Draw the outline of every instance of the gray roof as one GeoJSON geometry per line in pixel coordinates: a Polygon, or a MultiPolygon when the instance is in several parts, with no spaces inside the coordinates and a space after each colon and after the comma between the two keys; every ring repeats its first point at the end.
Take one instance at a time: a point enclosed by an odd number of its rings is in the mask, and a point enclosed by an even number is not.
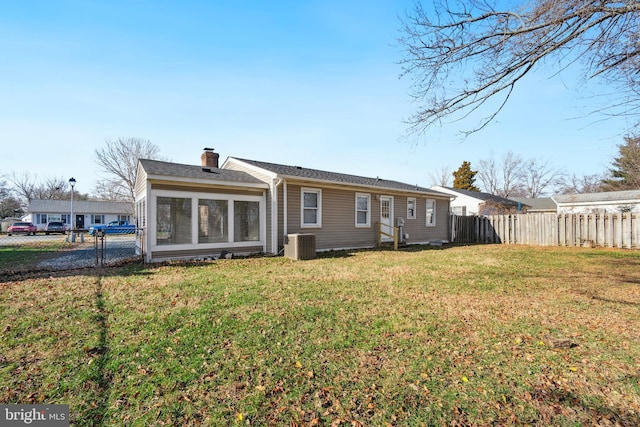
{"type": "MultiPolygon", "coordinates": [[[[102,201],[80,201],[74,200],[74,211],[80,214],[83,213],[89,214],[93,213],[98,214],[124,214],[132,212],[132,203],[126,202],[102,201]]],[[[32,200],[28,209],[30,213],[70,213],[70,200],[55,200],[47,199],[45,200],[32,200]]]]}
{"type": "Polygon", "coordinates": [[[477,191],[467,190],[450,187],[441,186],[443,188],[449,191],[484,201],[489,201],[500,204],[506,206],[517,206],[518,202],[513,200],[502,197],[488,193],[481,192],[477,191]]]}
{"type": "Polygon", "coordinates": [[[640,202],[640,190],[628,190],[624,191],[605,192],[595,193],[590,193],[566,195],[556,195],[552,197],[557,203],[582,203],[605,202],[614,202],[634,200],[640,202]]]}
{"type": "Polygon", "coordinates": [[[221,181],[238,184],[266,184],[246,172],[216,168],[211,168],[200,166],[145,159],[140,159],[139,162],[145,172],[149,175],[186,178],[207,181],[221,181]]]}
{"type": "Polygon", "coordinates": [[[295,178],[359,186],[380,188],[394,190],[427,193],[432,195],[449,197],[449,195],[427,188],[387,179],[366,177],[306,168],[299,166],[291,166],[260,161],[237,158],[231,158],[274,173],[285,178],[295,178]]]}
{"type": "Polygon", "coordinates": [[[542,211],[546,210],[555,212],[557,210],[557,206],[553,199],[549,197],[542,197],[540,198],[514,198],[514,200],[519,202],[527,206],[533,211],[542,211]]]}

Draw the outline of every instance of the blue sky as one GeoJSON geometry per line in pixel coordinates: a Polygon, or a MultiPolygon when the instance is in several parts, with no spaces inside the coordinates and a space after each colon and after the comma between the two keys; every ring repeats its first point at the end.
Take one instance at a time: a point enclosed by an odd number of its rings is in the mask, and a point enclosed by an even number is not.
{"type": "Polygon", "coordinates": [[[415,108],[409,96],[410,78],[400,78],[402,52],[396,41],[399,36],[400,17],[413,8],[413,1],[141,1],[32,1],[0,2],[0,139],[3,151],[0,161],[0,174],[29,172],[40,177],[76,177],[78,191],[90,193],[101,176],[94,161],[94,151],[107,140],[122,137],[145,137],[160,147],[162,156],[178,163],[199,164],[202,147],[214,147],[222,159],[232,156],[368,176],[377,176],[426,186],[431,185],[431,174],[445,167],[456,170],[464,160],[477,167],[477,161],[493,154],[497,159],[509,150],[525,158],[551,159],[556,166],[578,175],[600,173],[608,167],[631,123],[619,118],[601,122],[586,116],[598,87],[577,85],[570,71],[552,80],[553,70],[543,70],[527,78],[494,124],[462,141],[458,134],[464,123],[445,126],[422,137],[404,138],[408,126],[403,122],[415,108]]]}

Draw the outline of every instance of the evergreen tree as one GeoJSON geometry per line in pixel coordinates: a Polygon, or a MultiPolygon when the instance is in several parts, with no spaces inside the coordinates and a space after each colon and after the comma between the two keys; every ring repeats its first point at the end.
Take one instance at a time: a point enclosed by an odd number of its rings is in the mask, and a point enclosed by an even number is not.
{"type": "Polygon", "coordinates": [[[457,171],[453,172],[454,180],[453,187],[459,189],[474,191],[480,191],[479,188],[474,185],[475,180],[475,176],[477,173],[477,171],[472,171],[470,162],[464,160],[462,164],[457,171]]]}
{"type": "Polygon", "coordinates": [[[610,177],[603,180],[603,189],[606,191],[614,191],[636,189],[640,189],[640,137],[624,137],[625,143],[618,145],[619,152],[619,156],[614,159],[612,166],[609,170],[610,177]]]}

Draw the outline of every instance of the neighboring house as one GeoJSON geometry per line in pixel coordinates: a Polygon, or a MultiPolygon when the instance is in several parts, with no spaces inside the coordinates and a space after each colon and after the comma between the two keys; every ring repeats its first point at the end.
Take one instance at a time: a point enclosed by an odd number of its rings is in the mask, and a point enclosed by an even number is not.
{"type": "MultiPolygon", "coordinates": [[[[105,224],[114,220],[122,220],[133,221],[133,204],[125,202],[101,201],[74,201],[74,218],[75,228],[80,230],[87,229],[92,225],[105,224]]],[[[30,221],[37,225],[39,230],[43,230],[48,222],[62,222],[68,225],[71,224],[70,218],[71,214],[71,204],[70,200],[56,200],[46,199],[44,200],[32,200],[28,209],[29,213],[25,218],[26,221],[30,221]]]]}
{"type": "Polygon", "coordinates": [[[436,185],[430,188],[437,191],[455,196],[455,198],[451,203],[451,213],[461,216],[466,216],[500,214],[512,212],[517,212],[519,205],[516,201],[486,193],[436,185]]]}
{"type": "Polygon", "coordinates": [[[318,251],[372,247],[378,243],[378,222],[388,227],[402,224],[402,235],[407,243],[447,242],[449,234],[449,196],[430,189],[379,178],[371,178],[230,157],[219,167],[217,153],[207,150],[202,154],[200,166],[141,159],[138,165],[136,184],[136,210],[140,225],[146,229],[143,242],[147,261],[175,258],[211,257],[226,251],[238,254],[256,253],[279,254],[289,234],[308,233],[315,235],[315,246],[318,251]]]}
{"type": "Polygon", "coordinates": [[[576,213],[580,214],[603,213],[640,212],[640,190],[629,190],[623,191],[561,195],[551,196],[557,205],[557,213],[561,214],[566,213],[576,213]]]}
{"type": "Polygon", "coordinates": [[[539,198],[514,198],[513,200],[521,204],[521,208],[519,211],[527,213],[557,213],[557,206],[554,200],[550,197],[541,197],[539,198]]]}

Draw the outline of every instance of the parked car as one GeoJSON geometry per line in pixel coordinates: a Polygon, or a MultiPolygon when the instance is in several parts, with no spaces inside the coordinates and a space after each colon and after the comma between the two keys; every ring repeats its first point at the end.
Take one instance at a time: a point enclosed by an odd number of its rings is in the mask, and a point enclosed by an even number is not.
{"type": "Polygon", "coordinates": [[[64,223],[60,222],[49,222],[45,227],[45,234],[48,235],[52,233],[56,233],[65,234],[66,232],[66,227],[64,223]]]}
{"type": "Polygon", "coordinates": [[[89,234],[93,235],[99,232],[103,232],[105,234],[132,234],[136,232],[136,226],[127,222],[129,221],[112,221],[105,225],[94,225],[89,228],[89,234]]]}
{"type": "Polygon", "coordinates": [[[37,226],[30,222],[14,222],[8,229],[8,236],[15,234],[36,235],[37,230],[37,226]]]}

